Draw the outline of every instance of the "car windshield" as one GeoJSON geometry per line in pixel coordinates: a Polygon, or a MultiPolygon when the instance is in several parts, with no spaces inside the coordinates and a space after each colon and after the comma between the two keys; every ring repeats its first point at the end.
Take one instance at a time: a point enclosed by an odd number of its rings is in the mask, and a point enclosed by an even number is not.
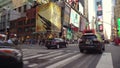
{"type": "Polygon", "coordinates": [[[96,35],[84,35],[80,38],[83,39],[93,39],[97,38],[96,35]]]}
{"type": "Polygon", "coordinates": [[[6,42],[0,42],[0,48],[12,48],[16,46],[11,44],[10,44],[6,42]]]}

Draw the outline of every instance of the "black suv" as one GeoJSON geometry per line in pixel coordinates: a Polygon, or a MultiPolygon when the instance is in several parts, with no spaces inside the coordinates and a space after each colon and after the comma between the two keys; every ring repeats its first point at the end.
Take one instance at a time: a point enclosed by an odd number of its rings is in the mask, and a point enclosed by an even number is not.
{"type": "Polygon", "coordinates": [[[80,37],[79,46],[80,52],[84,52],[84,50],[88,50],[86,51],[93,50],[97,50],[100,54],[103,53],[104,49],[105,50],[104,42],[101,36],[97,34],[91,33],[87,33],[83,35],[82,35],[81,39],[80,37]]]}

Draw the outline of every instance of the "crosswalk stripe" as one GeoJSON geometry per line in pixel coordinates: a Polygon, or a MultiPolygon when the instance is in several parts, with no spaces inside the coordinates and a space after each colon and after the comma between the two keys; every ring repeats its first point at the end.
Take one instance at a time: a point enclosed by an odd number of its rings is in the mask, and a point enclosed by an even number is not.
{"type": "Polygon", "coordinates": [[[113,68],[112,58],[111,53],[103,53],[96,67],[97,68],[113,68]]]}
{"type": "Polygon", "coordinates": [[[59,53],[49,55],[47,56],[40,57],[37,59],[45,59],[56,56],[63,54],[63,52],[57,52],[59,53]]]}
{"type": "Polygon", "coordinates": [[[55,56],[51,58],[47,59],[50,60],[44,63],[39,64],[37,67],[38,68],[44,68],[49,64],[52,64],[65,59],[70,57],[71,56],[78,54],[76,53],[71,53],[67,54],[63,54],[60,56],[55,56]],[[44,66],[45,66],[45,67],[44,67],[44,66]]]}
{"type": "Polygon", "coordinates": [[[51,65],[46,67],[47,68],[61,68],[65,65],[66,65],[75,60],[82,56],[84,54],[78,54],[76,55],[75,55],[69,58],[63,60],[51,65]]]}
{"type": "Polygon", "coordinates": [[[31,68],[36,66],[39,65],[35,63],[33,64],[28,65],[28,67],[32,67],[31,68]]]}
{"type": "Polygon", "coordinates": [[[56,53],[63,51],[64,50],[58,50],[60,51],[55,51],[45,54],[38,54],[31,56],[22,58],[24,59],[22,60],[26,60],[38,57],[46,55],[50,55],[56,53]]]}
{"type": "Polygon", "coordinates": [[[36,55],[28,57],[23,58],[23,60],[26,60],[34,58],[45,55],[43,54],[40,54],[36,55]]]}
{"type": "MultiPolygon", "coordinates": [[[[64,51],[65,50],[59,50],[55,51],[52,51],[48,53],[44,54],[37,54],[36,52],[36,55],[31,56],[23,58],[24,62],[23,63],[27,65],[29,66],[27,67],[37,67],[41,66],[39,67],[50,64],[52,63],[53,64],[46,67],[47,68],[61,68],[70,63],[84,55],[85,54],[79,53],[78,55],[78,51],[77,51],[70,53],[70,51],[71,50],[66,50],[66,52],[69,52],[69,53],[65,54],[64,51]],[[49,59],[49,61],[38,65],[37,63],[30,64],[29,61],[26,60],[31,59],[33,58],[42,59],[49,59]],[[68,59],[65,59],[66,58],[68,59]],[[61,60],[58,60],[59,59],[61,60]],[[57,63],[54,63],[55,62],[57,63]],[[29,64],[31,65],[28,65],[29,64]]],[[[96,64],[96,68],[113,68],[112,58],[111,53],[103,53],[97,65],[96,64]]],[[[80,66],[79,64],[78,66],[75,67],[77,68],[81,67],[80,66]]],[[[82,65],[84,63],[80,64],[82,65]]]]}
{"type": "Polygon", "coordinates": [[[55,57],[49,60],[54,60],[59,59],[63,57],[66,57],[74,53],[69,53],[59,56],[55,57]]]}
{"type": "Polygon", "coordinates": [[[23,61],[24,64],[29,64],[29,61],[23,61]]]}

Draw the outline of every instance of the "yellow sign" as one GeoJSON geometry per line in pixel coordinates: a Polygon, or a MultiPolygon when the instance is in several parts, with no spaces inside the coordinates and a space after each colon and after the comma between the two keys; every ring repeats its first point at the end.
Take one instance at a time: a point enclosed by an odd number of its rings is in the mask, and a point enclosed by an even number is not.
{"type": "Polygon", "coordinates": [[[36,32],[46,31],[47,29],[46,28],[48,27],[52,29],[50,30],[55,30],[60,31],[61,29],[61,8],[59,6],[52,2],[45,4],[38,6],[37,5],[36,12],[36,32]],[[51,23],[51,27],[50,25],[51,23]]]}

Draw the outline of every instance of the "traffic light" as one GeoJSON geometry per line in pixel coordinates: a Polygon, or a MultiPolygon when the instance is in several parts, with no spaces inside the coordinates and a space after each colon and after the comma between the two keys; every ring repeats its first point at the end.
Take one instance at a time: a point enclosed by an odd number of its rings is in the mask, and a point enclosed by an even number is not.
{"type": "Polygon", "coordinates": [[[118,33],[119,38],[120,36],[120,18],[118,18],[117,21],[117,28],[118,32],[117,30],[118,33]]]}

